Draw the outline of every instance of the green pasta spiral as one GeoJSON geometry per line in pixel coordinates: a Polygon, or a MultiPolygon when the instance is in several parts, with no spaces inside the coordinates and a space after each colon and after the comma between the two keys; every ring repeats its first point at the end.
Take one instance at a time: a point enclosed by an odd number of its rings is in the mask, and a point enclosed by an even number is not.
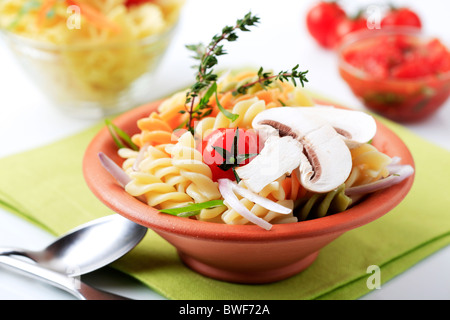
{"type": "Polygon", "coordinates": [[[352,201],[345,193],[345,184],[343,184],[336,189],[327,193],[322,194],[318,193],[313,194],[310,196],[299,199],[295,205],[294,213],[298,218],[299,221],[309,220],[326,216],[344,211],[351,205],[352,201]]]}

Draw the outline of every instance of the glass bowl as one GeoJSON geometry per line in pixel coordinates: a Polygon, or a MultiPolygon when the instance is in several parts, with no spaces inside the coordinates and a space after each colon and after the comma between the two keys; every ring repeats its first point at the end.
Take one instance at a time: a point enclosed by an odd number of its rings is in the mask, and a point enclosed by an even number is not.
{"type": "Polygon", "coordinates": [[[37,41],[5,31],[2,32],[5,41],[24,70],[55,106],[71,116],[82,118],[97,118],[127,110],[146,101],[153,72],[158,65],[170,43],[176,29],[177,23],[161,34],[129,42],[109,42],[102,44],[87,44],[59,45],[37,41]]]}
{"type": "MultiPolygon", "coordinates": [[[[432,54],[436,54],[430,42],[435,41],[433,45],[438,45],[437,39],[424,35],[418,29],[398,28],[366,30],[352,34],[345,39],[338,51],[339,67],[340,74],[354,93],[363,103],[369,109],[394,121],[406,123],[422,121],[434,114],[444,103],[450,95],[450,71],[438,73],[430,73],[431,67],[426,64],[426,60],[408,61],[409,65],[400,65],[407,55],[412,58],[411,46],[423,46],[423,55],[432,59],[432,54]],[[383,68],[388,65],[388,74],[383,68]],[[360,52],[366,52],[364,56],[360,52]]],[[[447,58],[450,64],[450,54],[447,49],[447,58]]]]}

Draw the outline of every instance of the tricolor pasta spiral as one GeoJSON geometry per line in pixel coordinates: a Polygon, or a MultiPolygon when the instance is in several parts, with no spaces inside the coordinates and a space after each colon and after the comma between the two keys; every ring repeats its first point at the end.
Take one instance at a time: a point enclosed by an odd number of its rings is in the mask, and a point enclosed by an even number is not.
{"type": "Polygon", "coordinates": [[[345,184],[346,188],[367,184],[388,176],[389,172],[387,166],[391,163],[392,159],[388,156],[378,150],[372,144],[363,144],[350,150],[351,151],[353,166],[352,170],[345,184]]]}
{"type": "Polygon", "coordinates": [[[128,159],[124,161],[123,167],[132,180],[125,186],[125,190],[130,194],[137,197],[144,196],[150,206],[160,209],[166,209],[181,206],[192,203],[192,198],[187,194],[179,186],[182,181],[180,174],[179,169],[173,166],[171,157],[163,151],[153,146],[149,146],[146,152],[145,158],[139,163],[138,170],[134,169],[133,165],[139,153],[128,149],[120,149],[118,154],[128,159]]]}
{"type": "Polygon", "coordinates": [[[122,98],[131,84],[155,67],[168,42],[165,35],[175,25],[184,0],[160,0],[143,2],[139,5],[128,7],[125,0],[78,0],[74,1],[14,0],[0,1],[0,29],[36,41],[38,46],[31,45],[27,50],[14,50],[18,57],[27,61],[27,69],[34,74],[46,74],[48,92],[57,99],[59,103],[72,103],[79,100],[97,102],[107,108],[117,99],[122,98]],[[49,47],[43,51],[38,55],[35,51],[49,47]],[[154,36],[151,41],[142,41],[154,36]],[[158,41],[154,41],[159,37],[163,37],[158,41]]]}
{"type": "Polygon", "coordinates": [[[299,220],[301,221],[323,217],[332,214],[344,211],[352,204],[352,200],[347,196],[345,194],[345,184],[334,190],[324,194],[318,193],[312,194],[299,199],[296,204],[296,214],[299,220]]]}
{"type": "Polygon", "coordinates": [[[248,129],[252,127],[252,122],[256,115],[266,109],[266,105],[264,100],[259,100],[257,97],[237,102],[235,106],[231,110],[232,114],[240,115],[235,121],[232,121],[228,118],[222,113],[218,113],[216,117],[207,117],[199,121],[196,126],[196,131],[200,136],[202,138],[206,137],[209,133],[216,129],[221,128],[235,128],[248,129]]]}
{"type": "Polygon", "coordinates": [[[137,120],[137,125],[141,132],[133,136],[132,140],[137,146],[141,147],[147,144],[152,145],[169,144],[174,142],[174,137],[172,132],[172,128],[164,121],[158,113],[154,112],[148,117],[137,120]]]}
{"type": "MultiPolygon", "coordinates": [[[[219,84],[220,92],[208,102],[211,108],[211,113],[194,124],[194,135],[189,131],[176,131],[187,119],[186,91],[179,92],[162,102],[157,111],[136,122],[140,131],[131,138],[141,148],[139,152],[128,149],[119,149],[119,153],[124,159],[123,168],[132,180],[126,187],[126,191],[135,196],[144,195],[149,205],[159,209],[182,207],[188,204],[202,204],[202,206],[189,206],[190,211],[192,207],[200,208],[189,212],[195,212],[191,219],[232,225],[293,223],[322,217],[344,211],[356,203],[360,197],[350,195],[349,188],[368,185],[389,176],[393,160],[368,142],[349,147],[352,161],[351,171],[346,181],[334,190],[323,193],[313,192],[301,183],[299,167],[269,182],[260,192],[251,191],[245,184],[246,179],[238,180],[238,171],[234,172],[237,184],[230,178],[222,178],[221,171],[214,170],[231,170],[222,163],[207,163],[202,155],[211,139],[205,139],[207,135],[217,129],[253,129],[252,122],[257,115],[265,110],[280,107],[285,104],[291,106],[310,105],[310,101],[301,90],[297,89],[290,84],[277,82],[265,89],[255,86],[244,95],[234,95],[227,90],[236,83],[246,83],[255,77],[245,72],[242,76],[229,76],[219,84]],[[233,120],[226,116],[222,108],[239,117],[233,120]],[[222,200],[210,207],[204,205],[211,200],[222,200]]],[[[228,160],[232,151],[222,150],[224,160],[228,160]]],[[[210,149],[226,147],[219,138],[219,146],[209,145],[210,149]]]]}
{"type": "Polygon", "coordinates": [[[203,202],[211,200],[220,199],[221,195],[218,188],[217,183],[212,180],[212,172],[208,165],[202,161],[202,155],[195,147],[195,142],[194,138],[190,132],[185,132],[179,139],[175,145],[168,145],[165,150],[171,155],[171,165],[179,171],[180,181],[177,185],[178,189],[183,190],[197,203],[203,202]]]}

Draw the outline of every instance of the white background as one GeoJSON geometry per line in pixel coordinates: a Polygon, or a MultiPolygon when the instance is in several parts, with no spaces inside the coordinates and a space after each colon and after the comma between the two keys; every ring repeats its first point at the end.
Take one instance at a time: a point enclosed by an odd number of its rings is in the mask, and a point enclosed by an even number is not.
{"type": "MultiPolygon", "coordinates": [[[[286,0],[271,1],[263,0],[187,0],[176,36],[156,75],[158,81],[149,88],[149,100],[156,99],[193,81],[194,71],[190,68],[194,63],[184,44],[208,43],[213,35],[220,32],[223,26],[230,25],[249,11],[261,18],[261,24],[250,33],[240,34],[240,40],[226,45],[227,55],[220,58],[219,68],[235,68],[249,65],[277,71],[289,69],[299,63],[301,70],[309,70],[307,87],[326,95],[350,107],[363,108],[340,77],[337,70],[337,61],[335,53],[320,48],[309,35],[305,26],[305,13],[314,1],[286,0]]],[[[75,119],[63,114],[48,101],[31,82],[2,42],[0,43],[0,157],[6,156],[47,144],[78,132],[96,122],[96,120],[75,119]]],[[[450,248],[445,248],[419,263],[414,267],[365,296],[363,299],[450,299],[450,248]]],[[[69,294],[0,268],[0,299],[73,299],[69,294]]],[[[54,238],[5,211],[0,210],[0,246],[16,246],[30,248],[42,248],[54,238]]],[[[450,26],[448,18],[450,2],[439,0],[391,1],[409,6],[418,12],[423,22],[425,32],[437,36],[448,44],[450,39],[450,26]]],[[[162,298],[149,289],[121,274],[105,268],[82,278],[88,282],[135,299],[158,299],[162,298]]],[[[450,99],[436,115],[422,123],[408,126],[415,133],[445,148],[450,150],[450,99]]],[[[373,4],[381,5],[382,1],[347,0],[340,3],[351,12],[355,12],[361,6],[373,4]]]]}

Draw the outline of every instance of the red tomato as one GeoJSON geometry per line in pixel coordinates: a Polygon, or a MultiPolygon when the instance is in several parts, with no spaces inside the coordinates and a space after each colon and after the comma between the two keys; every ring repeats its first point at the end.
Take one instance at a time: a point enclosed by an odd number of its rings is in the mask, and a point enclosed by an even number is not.
{"type": "Polygon", "coordinates": [[[443,104],[450,94],[450,80],[446,77],[441,77],[442,73],[450,71],[450,52],[437,38],[430,41],[420,41],[416,38],[403,35],[367,39],[352,48],[348,48],[344,55],[347,62],[366,73],[368,77],[362,77],[352,73],[344,68],[340,68],[340,74],[349,85],[355,95],[362,99],[366,107],[378,113],[395,121],[406,122],[413,122],[425,119],[431,115],[443,104]]]}
{"type": "Polygon", "coordinates": [[[392,68],[391,75],[396,78],[417,78],[432,75],[436,75],[450,71],[450,53],[444,45],[438,39],[434,39],[429,42],[415,48],[410,49],[407,53],[404,54],[404,61],[399,65],[392,68]]]}
{"type": "Polygon", "coordinates": [[[394,9],[388,12],[382,20],[381,25],[382,27],[387,26],[408,26],[420,28],[423,26],[419,17],[415,12],[410,9],[406,8],[397,8],[399,9],[394,9]]]}
{"type": "Polygon", "coordinates": [[[384,39],[377,39],[370,42],[365,46],[358,47],[347,51],[345,54],[345,60],[352,65],[362,70],[373,77],[379,79],[389,78],[391,66],[396,65],[402,61],[403,61],[403,56],[402,51],[397,48],[388,38],[384,39]]]}
{"type": "Polygon", "coordinates": [[[153,1],[151,0],[128,0],[125,2],[125,6],[130,7],[135,5],[139,5],[149,2],[153,1]]]}
{"type": "MultiPolygon", "coordinates": [[[[231,153],[236,133],[236,129],[232,128],[230,129],[222,128],[214,131],[206,137],[204,139],[200,147],[203,156],[203,160],[211,169],[214,181],[223,178],[227,178],[231,180],[235,180],[235,176],[232,169],[230,168],[226,171],[219,167],[224,164],[228,164],[233,165],[232,160],[226,160],[221,153],[217,151],[214,147],[219,147],[231,153]]],[[[258,136],[255,131],[251,130],[237,129],[239,130],[239,134],[237,146],[237,155],[254,154],[259,153],[263,146],[258,136]]],[[[243,165],[249,163],[253,157],[242,161],[239,165],[243,165]]]]}
{"type": "Polygon", "coordinates": [[[318,43],[325,48],[334,48],[336,45],[338,40],[336,32],[336,28],[341,20],[346,18],[346,13],[337,3],[321,1],[309,10],[306,17],[306,22],[309,32],[318,43]]]}
{"type": "Polygon", "coordinates": [[[444,73],[450,71],[450,52],[447,48],[442,42],[437,39],[434,39],[428,43],[425,48],[424,53],[428,58],[430,69],[434,70],[437,73],[444,73]]]}
{"type": "Polygon", "coordinates": [[[367,28],[367,21],[365,18],[361,17],[356,17],[358,18],[350,19],[342,19],[338,25],[336,31],[337,37],[340,41],[347,35],[353,32],[365,29],[367,28]]]}

